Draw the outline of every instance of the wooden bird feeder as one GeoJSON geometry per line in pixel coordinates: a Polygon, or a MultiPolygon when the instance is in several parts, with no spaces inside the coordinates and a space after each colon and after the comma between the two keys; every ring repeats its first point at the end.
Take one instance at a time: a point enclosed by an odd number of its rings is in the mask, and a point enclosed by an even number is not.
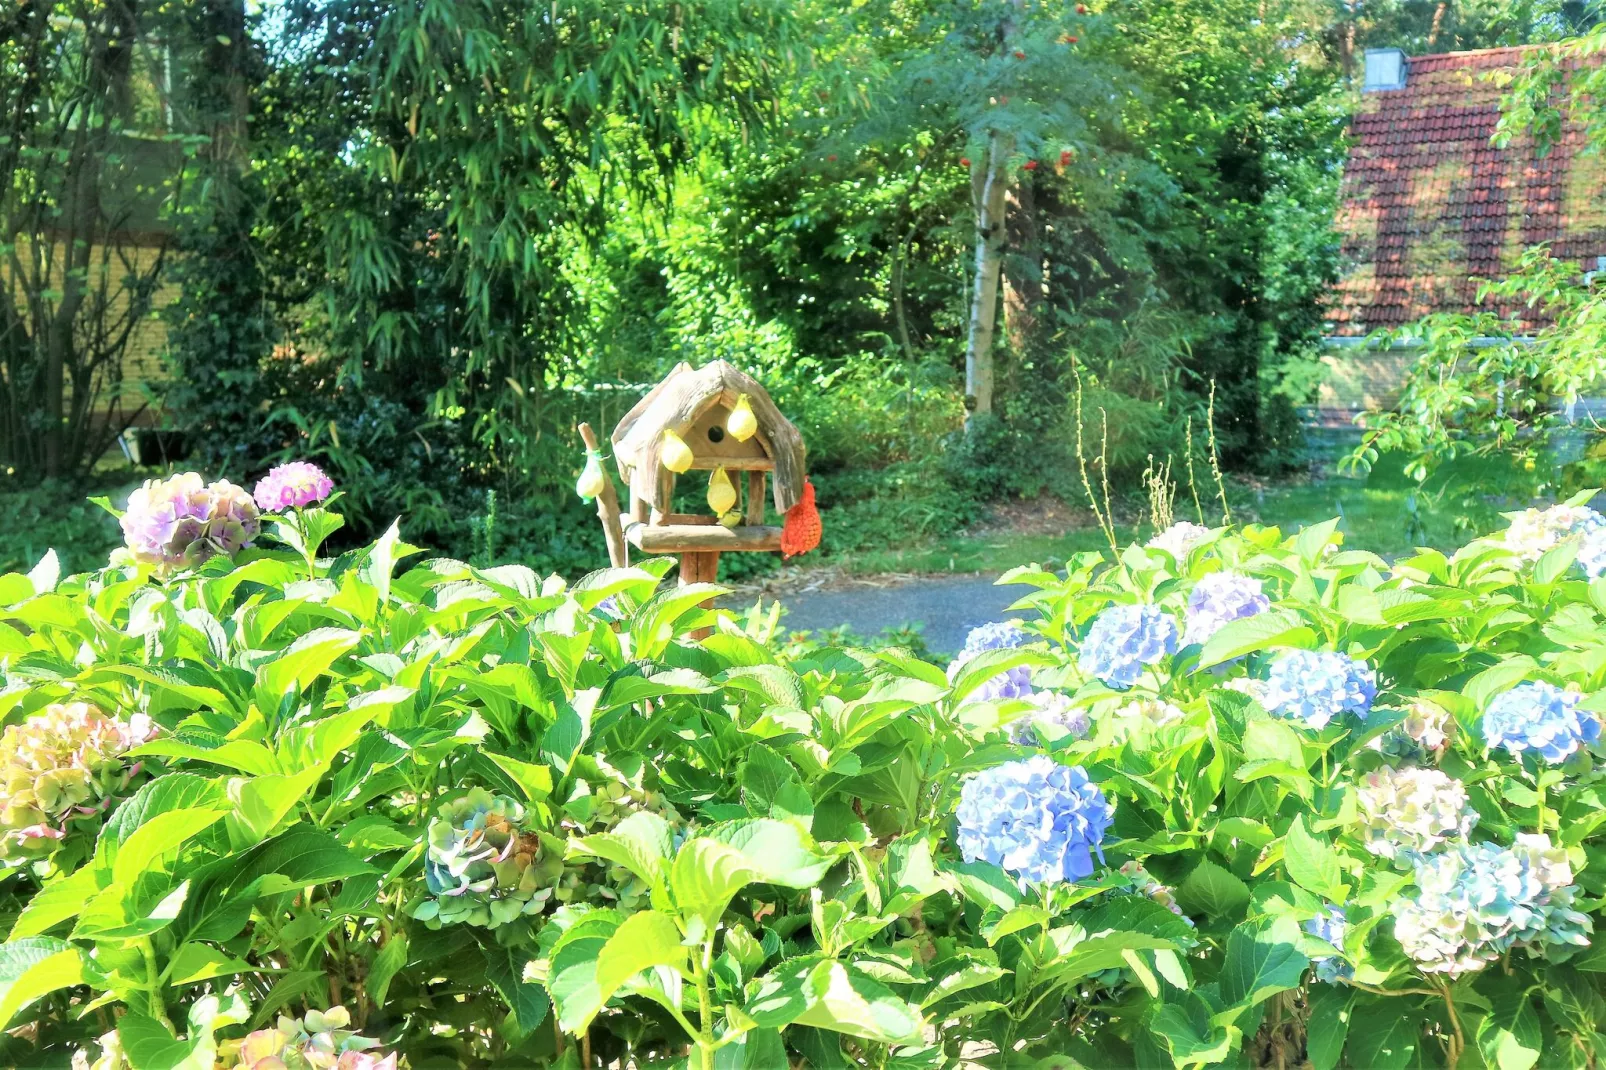
{"type": "MultiPolygon", "coordinates": [[[[610,436],[618,470],[629,486],[629,511],[622,518],[611,485],[598,498],[598,512],[608,537],[613,564],[624,565],[626,543],[648,554],[679,554],[681,584],[715,581],[720,554],[729,551],[775,551],[782,548],[782,526],[766,524],[766,483],[773,476],[772,500],[777,513],[783,516],[804,498],[806,449],[798,429],[780,413],[761,384],[722,359],[696,369],[682,362],[623,417],[610,436]],[[692,458],[686,471],[725,472],[735,486],[745,485],[745,495],[724,516],[672,512],[677,475],[664,464],[668,432],[688,446],[692,458]],[[741,442],[726,428],[744,396],[756,423],[756,432],[741,442]]],[[[581,426],[589,449],[597,448],[589,427],[581,426]]]]}

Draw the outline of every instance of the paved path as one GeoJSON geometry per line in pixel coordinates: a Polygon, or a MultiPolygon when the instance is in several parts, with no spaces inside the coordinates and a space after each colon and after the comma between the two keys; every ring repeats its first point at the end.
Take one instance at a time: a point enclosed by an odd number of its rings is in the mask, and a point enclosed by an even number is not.
{"type": "Polygon", "coordinates": [[[951,653],[960,649],[970,628],[1006,617],[1006,608],[1031,589],[1020,585],[994,586],[992,576],[918,579],[885,587],[853,586],[783,595],[779,598],[787,610],[782,626],[794,630],[814,630],[846,624],[863,636],[873,636],[886,628],[922,622],[924,639],[934,652],[951,653]]]}

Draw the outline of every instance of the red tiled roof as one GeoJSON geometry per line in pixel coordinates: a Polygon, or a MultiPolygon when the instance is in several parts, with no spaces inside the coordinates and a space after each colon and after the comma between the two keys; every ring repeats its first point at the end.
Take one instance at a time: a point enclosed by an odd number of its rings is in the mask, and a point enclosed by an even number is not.
{"type": "Polygon", "coordinates": [[[1477,285],[1470,277],[1499,278],[1508,272],[1525,247],[1550,241],[1554,255],[1594,269],[1597,256],[1606,255],[1606,161],[1585,154],[1579,125],[1569,119],[1548,155],[1540,158],[1530,140],[1516,140],[1503,150],[1489,144],[1500,116],[1501,86],[1489,77],[1492,72],[1518,72],[1526,49],[1504,48],[1408,58],[1405,89],[1364,93],[1351,127],[1351,143],[1337,223],[1342,239],[1344,275],[1329,315],[1334,336],[1359,336],[1414,320],[1430,312],[1492,310],[1512,320],[1517,331],[1528,331],[1542,325],[1523,305],[1475,304],[1477,285]]]}

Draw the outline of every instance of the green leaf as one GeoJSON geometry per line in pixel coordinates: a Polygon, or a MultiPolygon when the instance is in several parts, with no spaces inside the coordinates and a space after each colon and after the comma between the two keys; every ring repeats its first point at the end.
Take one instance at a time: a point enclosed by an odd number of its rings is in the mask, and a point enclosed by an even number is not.
{"type": "Polygon", "coordinates": [[[112,883],[122,887],[131,887],[136,879],[150,871],[159,860],[226,815],[226,810],[207,808],[185,808],[158,814],[134,831],[119,847],[112,865],[112,883]]]}
{"type": "Polygon", "coordinates": [[[366,992],[371,1003],[378,1008],[384,1005],[390,983],[407,961],[409,944],[405,931],[396,930],[375,955],[369,969],[366,981],[366,992]]]}
{"type": "Polygon", "coordinates": [[[1282,647],[1310,648],[1316,643],[1317,635],[1293,610],[1274,608],[1258,615],[1230,622],[1217,631],[1204,645],[1200,655],[1198,668],[1205,669],[1266,649],[1282,647]]]}
{"type": "MultiPolygon", "coordinates": [[[[202,1064],[194,1058],[198,1053],[195,1045],[179,1040],[166,1025],[139,1011],[129,1007],[118,1021],[116,1030],[120,1046],[133,1070],[202,1070],[202,1064]]],[[[211,1053],[205,1053],[205,1066],[211,1066],[211,1053]]]]}
{"type": "Polygon", "coordinates": [[[492,752],[486,752],[486,756],[507,774],[531,802],[541,802],[550,796],[553,785],[552,771],[549,767],[535,764],[492,752]]]}
{"type": "Polygon", "coordinates": [[[1538,1062],[1543,1042],[1539,1018],[1526,989],[1519,985],[1505,986],[1491,1001],[1490,1011],[1479,1021],[1476,1038],[1478,1046],[1487,1065],[1494,1070],[1528,1070],[1538,1062]]]}
{"type": "Polygon", "coordinates": [[[281,772],[278,761],[267,747],[253,740],[239,739],[227,741],[214,748],[170,738],[153,740],[129,752],[132,757],[144,757],[149,756],[191,759],[206,762],[253,776],[276,775],[281,772]]]}
{"type": "Polygon", "coordinates": [[[526,968],[532,960],[530,952],[522,948],[499,945],[482,945],[487,965],[487,976],[512,1011],[514,1025],[525,1034],[531,1033],[545,1020],[549,1006],[548,994],[537,984],[525,979],[526,968]]]}
{"type": "Polygon", "coordinates": [[[999,866],[983,861],[954,864],[949,869],[958,883],[961,894],[969,901],[983,908],[993,907],[1008,912],[1020,904],[1022,896],[1019,888],[999,866]]]}
{"type": "Polygon", "coordinates": [[[717,924],[733,896],[748,884],[760,878],[760,874],[735,847],[698,836],[685,844],[675,856],[671,869],[670,885],[677,908],[685,915],[700,917],[712,927],[717,924]]]}
{"type": "Polygon", "coordinates": [[[831,960],[820,962],[804,961],[783,965],[764,979],[759,991],[745,1009],[760,1027],[781,1029],[788,1025],[812,1026],[886,1044],[918,1044],[924,1024],[919,1011],[878,982],[846,964],[831,960]]]}
{"type": "Polygon", "coordinates": [[[810,836],[796,824],[773,819],[754,819],[715,826],[704,833],[708,837],[730,845],[742,854],[757,873],[759,881],[791,888],[807,888],[816,885],[835,862],[835,858],[821,854],[810,836]]]}
{"type": "Polygon", "coordinates": [[[1211,1007],[1201,996],[1192,992],[1172,993],[1149,1021],[1150,1029],[1158,1036],[1170,1052],[1177,1068],[1219,1062],[1231,1052],[1235,1038],[1227,1028],[1213,1023],[1211,1007]]]}
{"type": "Polygon", "coordinates": [[[257,671],[261,689],[274,698],[303,690],[316,678],[329,670],[334,662],[357,645],[361,638],[361,632],[336,628],[319,628],[300,636],[275,659],[261,666],[257,671]]]}
{"type": "Polygon", "coordinates": [[[1179,902],[1188,913],[1203,913],[1212,918],[1220,918],[1239,914],[1250,901],[1250,890],[1247,884],[1229,871],[1205,857],[1176,889],[1179,902]]]}
{"type": "Polygon", "coordinates": [[[191,942],[185,944],[174,953],[166,971],[166,982],[171,985],[187,985],[218,977],[254,972],[256,968],[249,963],[229,955],[206,944],[191,942]]]}
{"type": "Polygon", "coordinates": [[[1355,994],[1347,987],[1335,985],[1312,985],[1309,997],[1309,1023],[1307,1029],[1307,1053],[1314,1070],[1333,1070],[1338,1064],[1348,1031],[1355,994]]]}
{"type": "Polygon", "coordinates": [[[595,856],[625,867],[650,885],[661,883],[665,863],[673,852],[672,830],[664,819],[650,812],[643,811],[632,815],[619,823],[612,832],[593,835],[571,842],[571,853],[595,856]]]}
{"type": "Polygon", "coordinates": [[[1290,878],[1298,885],[1339,904],[1343,903],[1348,894],[1348,888],[1343,882],[1337,853],[1325,839],[1307,831],[1303,815],[1295,816],[1284,841],[1284,863],[1290,878]]]}
{"type": "Polygon", "coordinates": [[[378,873],[377,869],[338,842],[331,834],[307,825],[296,825],[272,840],[260,845],[242,859],[236,874],[237,882],[247,883],[261,879],[260,894],[269,894],[378,873]]]}
{"type": "Polygon", "coordinates": [[[1365,1027],[1351,1031],[1345,1049],[1345,1059],[1349,1066],[1371,1070],[1400,1070],[1413,1064],[1424,1024],[1420,1014],[1407,1007],[1401,1007],[1398,999],[1371,1001],[1352,1010],[1352,1017],[1358,1014],[1365,1027]]]}
{"type": "Polygon", "coordinates": [[[84,983],[83,955],[78,948],[60,939],[42,936],[25,938],[0,945],[0,1029],[9,1026],[19,1011],[43,996],[60,989],[84,983]]]}
{"type": "Polygon", "coordinates": [[[553,954],[550,970],[549,993],[557,1009],[559,1025],[566,1033],[575,1034],[582,1032],[603,1006],[596,978],[597,960],[611,933],[604,935],[586,935],[562,944],[553,954]]]}
{"type": "Polygon", "coordinates": [[[1339,517],[1327,521],[1305,527],[1294,541],[1294,549],[1307,568],[1313,568],[1321,559],[1325,548],[1331,541],[1339,523],[1339,517]]]}
{"type": "Polygon", "coordinates": [[[1229,934],[1220,979],[1221,996],[1226,1003],[1241,1010],[1246,1010],[1279,992],[1293,989],[1299,985],[1309,964],[1308,958],[1297,949],[1301,939],[1299,924],[1291,917],[1279,916],[1266,923],[1239,926],[1229,934]]]}
{"type": "Polygon", "coordinates": [[[596,982],[599,1004],[604,1004],[631,978],[645,970],[660,966],[671,966],[681,971],[688,962],[688,949],[681,944],[682,934],[674,919],[660,911],[646,910],[629,916],[600,950],[596,965],[596,982]]]}
{"type": "Polygon", "coordinates": [[[240,783],[236,795],[236,815],[257,840],[269,836],[317,784],[323,774],[321,769],[311,769],[293,776],[280,774],[253,777],[240,783]]]}
{"type": "Polygon", "coordinates": [[[1242,741],[1242,750],[1246,761],[1278,761],[1302,769],[1307,767],[1300,738],[1294,729],[1285,722],[1261,716],[1248,721],[1245,726],[1242,741]]]}
{"type": "Polygon", "coordinates": [[[51,882],[33,896],[16,921],[10,935],[11,940],[40,935],[57,924],[77,916],[88,901],[98,893],[100,887],[93,864],[87,864],[68,876],[59,878],[51,882]]]}

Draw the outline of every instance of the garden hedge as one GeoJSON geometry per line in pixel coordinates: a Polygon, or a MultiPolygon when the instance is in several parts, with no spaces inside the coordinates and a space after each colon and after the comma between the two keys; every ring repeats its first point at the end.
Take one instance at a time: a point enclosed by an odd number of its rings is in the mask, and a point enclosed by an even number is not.
{"type": "Polygon", "coordinates": [[[99,572],[60,578],[50,557],[29,574],[0,577],[0,855],[6,943],[0,947],[0,1063],[114,1067],[649,1066],[706,1068],[1020,1066],[1595,1066],[1606,1052],[1605,956],[1591,942],[1606,880],[1599,750],[1606,629],[1606,524],[1580,502],[1515,516],[1511,529],[1447,555],[1427,550],[1394,562],[1342,548],[1335,521],[1297,533],[1178,526],[1112,560],[1081,554],[1062,572],[1016,570],[1017,620],[981,627],[947,671],[902,651],[780,646],[775,615],[705,610],[717,587],[664,585],[665,560],[564,579],[420,556],[393,528],[374,544],[326,558],[320,548],[340,524],[322,474],[290,468],[246,492],[185,475],[137,491],[122,522],[129,543],[99,572]]]}

